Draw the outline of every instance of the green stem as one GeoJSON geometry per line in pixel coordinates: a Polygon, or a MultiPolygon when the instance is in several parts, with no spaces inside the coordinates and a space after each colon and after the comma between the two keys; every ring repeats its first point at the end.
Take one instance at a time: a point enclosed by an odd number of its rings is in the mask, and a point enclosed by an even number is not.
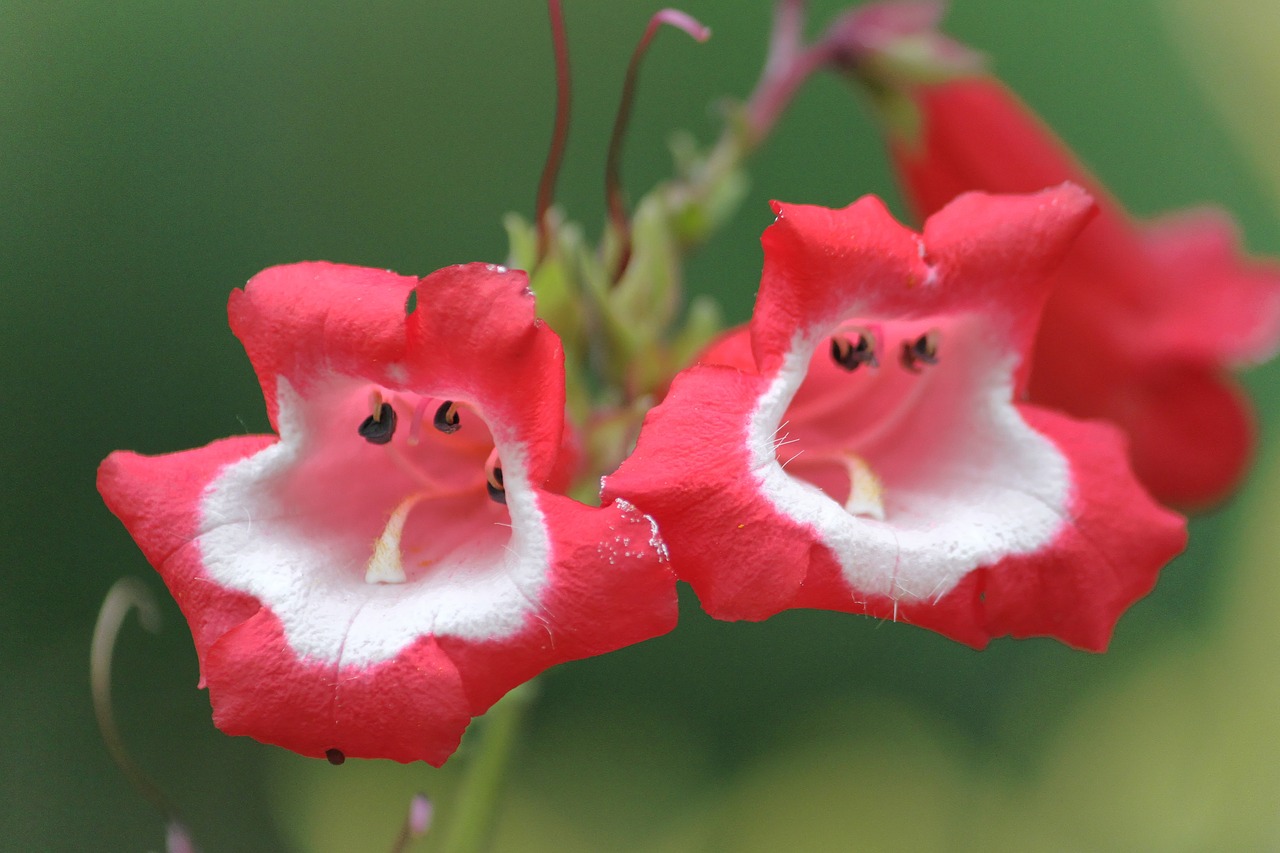
{"type": "Polygon", "coordinates": [[[455,811],[441,853],[480,853],[487,848],[493,833],[497,805],[511,755],[527,710],[532,706],[537,689],[531,681],[509,692],[478,721],[484,727],[478,731],[479,741],[467,755],[468,767],[454,806],[455,811]]]}

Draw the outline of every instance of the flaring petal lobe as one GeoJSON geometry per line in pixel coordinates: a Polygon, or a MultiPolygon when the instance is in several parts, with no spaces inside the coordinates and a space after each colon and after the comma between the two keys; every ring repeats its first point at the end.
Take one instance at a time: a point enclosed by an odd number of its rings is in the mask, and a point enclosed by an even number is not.
{"type": "Polygon", "coordinates": [[[547,490],[560,481],[565,399],[562,355],[557,337],[537,320],[524,273],[478,264],[446,268],[421,280],[355,267],[312,263],[268,269],[231,297],[229,314],[261,381],[276,435],[227,439],[200,449],[153,458],[117,451],[99,469],[99,490],[166,582],[188,619],[218,727],[317,757],[336,750],[346,756],[444,763],[469,723],[509,690],[555,664],[612,650],[669,631],[675,620],[674,580],[651,519],[624,504],[590,508],[547,490]]]}
{"type": "Polygon", "coordinates": [[[1124,465],[1122,437],[1106,425],[1082,423],[1022,403],[1022,370],[1047,293],[1045,280],[1093,212],[1089,196],[1069,185],[1022,198],[968,194],[930,220],[919,236],[893,221],[879,202],[864,199],[841,211],[777,204],[778,222],[765,232],[765,270],[751,324],[718,340],[695,367],[677,377],[666,399],[647,416],[635,453],[605,482],[605,498],[625,498],[659,521],[677,575],[691,583],[709,614],[722,619],[762,619],[788,608],[828,608],[916,623],[977,647],[1000,635],[1049,635],[1086,649],[1104,648],[1119,614],[1151,587],[1158,569],[1184,546],[1184,521],[1154,503],[1124,465]]]}

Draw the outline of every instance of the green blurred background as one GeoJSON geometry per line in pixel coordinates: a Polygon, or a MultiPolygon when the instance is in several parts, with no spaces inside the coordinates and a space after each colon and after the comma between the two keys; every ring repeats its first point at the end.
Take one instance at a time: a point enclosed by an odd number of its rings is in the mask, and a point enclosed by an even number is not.
{"type": "MultiPolygon", "coordinates": [[[[5,0],[0,6],[0,253],[4,402],[14,441],[3,450],[3,617],[0,621],[0,849],[133,851],[162,847],[160,823],[111,765],[96,735],[87,689],[87,646],[98,604],[114,578],[131,573],[163,588],[93,489],[94,466],[111,450],[172,451],[267,427],[256,382],[224,319],[228,291],[271,263],[319,258],[424,273],[451,262],[504,259],[503,212],[530,212],[552,118],[552,58],[540,0],[370,0],[366,2],[5,0]]],[[[1240,498],[1194,523],[1191,548],[1122,622],[1107,656],[1079,654],[1048,641],[998,642],[981,654],[914,628],[831,614],[790,612],[763,624],[714,624],[687,601],[679,629],[660,640],[550,672],[514,768],[498,831],[500,851],[1280,849],[1280,579],[1275,577],[1280,501],[1280,370],[1272,364],[1247,375],[1261,410],[1261,462],[1240,498]]],[[[1274,4],[1242,0],[1096,1],[957,0],[948,30],[991,56],[999,73],[1054,124],[1134,211],[1145,214],[1216,199],[1237,212],[1251,249],[1278,253],[1280,75],[1267,64],[1280,27],[1274,4]]],[[[456,770],[358,761],[336,768],[213,731],[185,625],[166,596],[167,629],[153,638],[129,626],[118,650],[116,692],[121,724],[137,756],[182,804],[205,851],[387,849],[411,792],[425,788],[446,805],[456,770]]],[[[758,274],[767,198],[840,205],[871,191],[899,203],[865,105],[840,83],[824,77],[809,85],[752,166],[752,193],[729,227],[689,265],[690,291],[720,296],[734,321],[747,317],[758,274]]],[[[683,6],[715,31],[701,47],[672,32],[659,37],[645,70],[624,172],[634,195],[668,172],[665,137],[677,127],[714,139],[717,98],[749,92],[762,59],[770,8],[763,0],[690,0],[683,6]]],[[[559,198],[572,216],[598,228],[605,144],[626,60],[654,5],[649,0],[567,1],[576,85],[575,124],[559,198]]],[[[815,28],[844,3],[812,2],[815,28]]]]}

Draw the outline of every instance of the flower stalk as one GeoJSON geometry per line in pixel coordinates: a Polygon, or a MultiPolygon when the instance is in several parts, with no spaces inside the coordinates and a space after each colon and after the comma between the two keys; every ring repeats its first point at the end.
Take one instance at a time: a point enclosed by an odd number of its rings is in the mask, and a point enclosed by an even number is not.
{"type": "Polygon", "coordinates": [[[480,720],[468,746],[466,771],[441,853],[479,853],[487,849],[495,828],[497,808],[510,762],[528,711],[533,705],[537,692],[536,682],[529,682],[513,690],[502,699],[480,720]]]}

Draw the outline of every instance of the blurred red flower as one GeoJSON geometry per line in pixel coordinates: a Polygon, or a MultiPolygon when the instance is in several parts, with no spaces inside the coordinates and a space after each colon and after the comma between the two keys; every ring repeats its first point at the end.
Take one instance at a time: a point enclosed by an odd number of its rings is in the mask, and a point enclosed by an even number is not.
{"type": "Polygon", "coordinates": [[[1229,372],[1234,368],[1271,357],[1280,341],[1280,264],[1243,255],[1231,217],[1214,207],[1179,213],[1148,223],[1135,222],[1063,145],[1009,90],[993,78],[979,77],[910,89],[921,122],[917,133],[893,133],[892,154],[912,205],[923,218],[970,189],[998,193],[1031,192],[1069,180],[1086,188],[1098,201],[1099,211],[1051,276],[1050,294],[1033,350],[1028,399],[1082,418],[1105,418],[1128,434],[1133,469],[1161,502],[1184,508],[1202,507],[1223,498],[1237,485],[1251,457],[1254,429],[1250,405],[1229,372]]]}

